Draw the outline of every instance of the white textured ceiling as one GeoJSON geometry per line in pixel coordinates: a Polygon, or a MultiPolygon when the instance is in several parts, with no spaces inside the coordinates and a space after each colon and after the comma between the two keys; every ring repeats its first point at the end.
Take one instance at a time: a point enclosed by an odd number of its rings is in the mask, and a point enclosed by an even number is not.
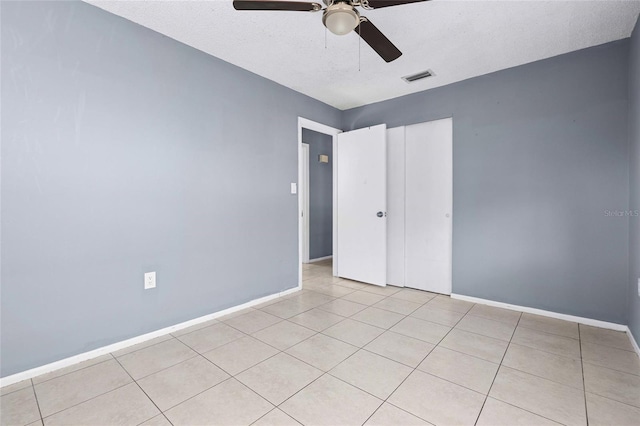
{"type": "Polygon", "coordinates": [[[613,1],[609,0],[589,1],[490,1],[480,0],[464,1],[438,0],[362,12],[404,53],[398,60],[387,64],[363,42],[359,48],[359,37],[354,33],[338,37],[326,31],[321,22],[321,12],[262,12],[234,11],[231,1],[87,0],[92,4],[338,108],[346,109],[436,87],[591,46],[629,37],[640,12],[640,0],[613,1]],[[409,84],[401,80],[402,76],[425,70],[432,69],[436,77],[409,84]]]}

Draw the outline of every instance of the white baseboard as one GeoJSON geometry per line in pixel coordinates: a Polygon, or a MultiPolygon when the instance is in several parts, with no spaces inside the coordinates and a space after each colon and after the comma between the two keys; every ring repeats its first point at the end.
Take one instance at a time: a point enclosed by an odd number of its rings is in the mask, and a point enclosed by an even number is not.
{"type": "Polygon", "coordinates": [[[0,378],[0,387],[4,387],[28,379],[82,362],[137,344],[174,332],[223,316],[296,292],[301,290],[300,286],[257,299],[229,308],[158,330],[99,348],[28,370],[8,376],[0,378]]]}
{"type": "Polygon", "coordinates": [[[628,327],[625,325],[570,315],[558,313],[530,307],[516,305],[468,296],[452,293],[450,298],[491,306],[517,311],[529,313],[578,323],[596,327],[620,331],[628,331],[628,327]]]}
{"type": "Polygon", "coordinates": [[[332,255],[323,257],[320,258],[310,259],[308,263],[313,263],[320,262],[325,260],[332,259],[332,255]]]}
{"type": "Polygon", "coordinates": [[[640,357],[640,348],[637,341],[633,335],[630,329],[627,326],[627,333],[631,342],[631,343],[635,350],[638,356],[640,357]]]}

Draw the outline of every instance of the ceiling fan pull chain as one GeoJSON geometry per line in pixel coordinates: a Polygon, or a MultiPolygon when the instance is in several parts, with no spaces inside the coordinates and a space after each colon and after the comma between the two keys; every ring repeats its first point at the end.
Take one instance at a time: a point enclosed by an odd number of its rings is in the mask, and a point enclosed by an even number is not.
{"type": "Polygon", "coordinates": [[[325,49],[327,49],[327,29],[325,26],[324,35],[325,49]]]}
{"type": "MultiPolygon", "coordinates": [[[[359,36],[358,38],[358,70],[360,73],[361,69],[361,43],[362,37],[359,36]]],[[[358,24],[358,33],[359,35],[362,34],[361,31],[360,25],[361,21],[359,19],[358,24]]]]}

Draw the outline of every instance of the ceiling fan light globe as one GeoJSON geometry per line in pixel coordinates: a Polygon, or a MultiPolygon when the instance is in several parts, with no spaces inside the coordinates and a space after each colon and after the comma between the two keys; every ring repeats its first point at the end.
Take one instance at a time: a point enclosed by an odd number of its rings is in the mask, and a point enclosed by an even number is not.
{"type": "Polygon", "coordinates": [[[337,35],[344,35],[349,33],[355,29],[358,26],[360,18],[358,12],[352,7],[343,3],[338,3],[327,8],[323,16],[323,23],[329,31],[337,35]]]}

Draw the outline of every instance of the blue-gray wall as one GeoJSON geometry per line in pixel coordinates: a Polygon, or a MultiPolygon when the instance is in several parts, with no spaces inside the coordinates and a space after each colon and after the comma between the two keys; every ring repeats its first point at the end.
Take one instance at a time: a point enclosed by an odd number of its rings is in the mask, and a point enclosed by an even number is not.
{"type": "MultiPolygon", "coordinates": [[[[630,209],[632,213],[640,210],[640,20],[638,20],[631,38],[629,65],[629,138],[630,148],[629,152],[630,164],[630,209]]],[[[628,308],[629,314],[629,326],[636,340],[640,344],[640,297],[638,293],[638,281],[640,277],[640,217],[630,215],[630,240],[629,251],[630,255],[628,308]]]]}
{"type": "Polygon", "coordinates": [[[333,198],[332,171],[333,157],[331,136],[303,128],[302,140],[309,145],[309,255],[312,260],[332,255],[332,242],[333,198]],[[317,158],[321,154],[329,156],[329,163],[319,163],[317,158]]]}
{"type": "Polygon", "coordinates": [[[607,217],[604,210],[626,210],[629,204],[628,115],[628,39],[501,71],[439,88],[345,111],[342,129],[347,130],[383,123],[393,127],[453,116],[454,133],[453,150],[453,289],[456,293],[618,323],[627,323],[629,222],[627,218],[607,217]]]}
{"type": "Polygon", "coordinates": [[[213,312],[298,285],[297,199],[290,192],[290,182],[297,182],[297,120],[300,115],[338,128],[340,111],[90,5],[77,2],[2,2],[1,7],[2,124],[1,227],[1,375],[4,376],[213,312]],[[157,290],[143,291],[143,272],[157,271],[157,290]]]}

